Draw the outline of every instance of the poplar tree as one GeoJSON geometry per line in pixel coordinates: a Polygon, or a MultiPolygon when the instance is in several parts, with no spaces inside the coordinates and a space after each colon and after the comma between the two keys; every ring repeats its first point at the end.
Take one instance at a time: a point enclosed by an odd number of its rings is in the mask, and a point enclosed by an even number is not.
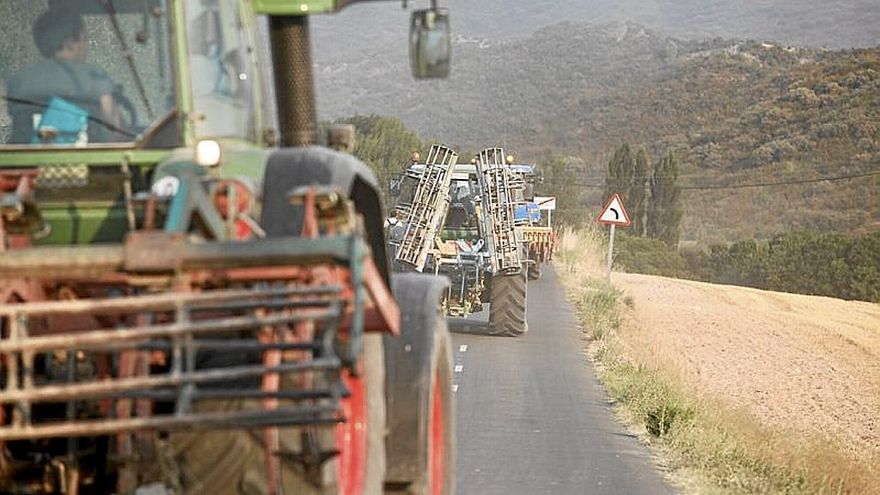
{"type": "Polygon", "coordinates": [[[678,174],[678,162],[673,153],[669,152],[661,158],[655,166],[650,182],[650,196],[647,214],[647,235],[652,238],[660,239],[674,249],[678,245],[680,223],[683,212],[680,202],[680,189],[677,184],[678,174]]]}
{"type": "Polygon", "coordinates": [[[617,149],[608,164],[608,169],[606,174],[604,200],[610,198],[612,194],[618,193],[624,201],[625,206],[632,180],[632,176],[634,169],[634,158],[629,145],[625,143],[617,149]]]}
{"type": "Polygon", "coordinates": [[[649,176],[649,159],[646,151],[642,147],[636,154],[633,163],[633,169],[631,179],[624,206],[629,214],[632,224],[629,230],[630,234],[636,236],[644,236],[646,231],[645,225],[648,193],[647,195],[647,187],[649,176]]]}
{"type": "Polygon", "coordinates": [[[642,236],[645,232],[644,221],[646,216],[647,198],[647,192],[646,185],[649,174],[647,153],[642,148],[634,154],[629,144],[623,144],[617,149],[609,162],[606,177],[604,200],[610,198],[612,194],[618,193],[629,215],[632,225],[629,230],[629,235],[642,236]]]}

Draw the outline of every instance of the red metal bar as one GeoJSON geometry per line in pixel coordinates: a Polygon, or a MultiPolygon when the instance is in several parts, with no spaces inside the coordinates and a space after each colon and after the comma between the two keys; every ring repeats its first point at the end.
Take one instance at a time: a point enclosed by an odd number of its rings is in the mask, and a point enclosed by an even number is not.
{"type": "MultiPolygon", "coordinates": [[[[26,429],[16,430],[8,428],[0,428],[0,442],[12,440],[29,440],[58,437],[70,437],[93,436],[113,434],[123,431],[150,430],[185,429],[189,431],[198,431],[219,428],[234,428],[245,426],[257,427],[268,422],[279,422],[277,415],[286,415],[283,424],[293,426],[299,424],[315,424],[314,418],[320,414],[334,414],[337,408],[329,406],[299,406],[295,408],[281,408],[272,412],[271,418],[265,411],[231,412],[192,413],[183,417],[165,416],[156,416],[144,418],[85,420],[72,423],[52,424],[37,424],[26,429]],[[230,422],[230,417],[236,417],[236,422],[230,422]]],[[[337,418],[328,417],[316,420],[328,424],[339,422],[337,418]]]]}
{"type": "MultiPolygon", "coordinates": [[[[265,455],[268,495],[278,495],[281,477],[280,468],[280,459],[276,454],[281,448],[278,428],[268,427],[263,430],[264,440],[266,444],[265,455]]],[[[277,392],[280,388],[280,375],[276,373],[267,373],[262,376],[261,390],[265,392],[277,392]]],[[[262,358],[263,365],[267,368],[277,368],[282,362],[282,355],[281,350],[264,350],[262,358]]],[[[279,339],[275,327],[263,327],[258,334],[258,342],[265,344],[277,343],[279,339]]],[[[267,398],[262,401],[263,410],[269,411],[277,409],[280,401],[276,398],[267,398]]]]}
{"type": "MultiPolygon", "coordinates": [[[[386,331],[396,336],[400,334],[400,311],[390,291],[381,276],[371,257],[367,256],[363,263],[364,272],[363,277],[366,288],[372,302],[373,310],[381,317],[382,327],[379,331],[386,331]]],[[[370,331],[376,331],[376,328],[370,328],[370,331]]]]}
{"type": "Polygon", "coordinates": [[[335,316],[332,309],[303,309],[287,314],[275,314],[262,317],[251,316],[233,317],[216,320],[197,321],[190,323],[175,323],[167,325],[154,325],[124,329],[100,330],[34,337],[30,337],[26,340],[0,340],[0,352],[36,352],[70,348],[85,348],[90,347],[111,349],[115,346],[144,342],[154,338],[168,338],[188,334],[197,335],[209,333],[216,333],[255,328],[265,325],[277,325],[291,323],[299,320],[312,319],[322,320],[335,316]]]}
{"type": "Polygon", "coordinates": [[[283,363],[276,366],[250,365],[194,371],[185,376],[167,375],[153,375],[107,381],[78,383],[62,385],[48,385],[34,388],[30,390],[14,389],[5,390],[0,402],[9,403],[28,401],[35,403],[40,402],[55,402],[120,394],[133,389],[151,389],[180,386],[189,383],[214,383],[250,377],[260,377],[267,373],[296,373],[313,370],[330,369],[338,366],[338,359],[320,358],[306,363],[283,363]]]}

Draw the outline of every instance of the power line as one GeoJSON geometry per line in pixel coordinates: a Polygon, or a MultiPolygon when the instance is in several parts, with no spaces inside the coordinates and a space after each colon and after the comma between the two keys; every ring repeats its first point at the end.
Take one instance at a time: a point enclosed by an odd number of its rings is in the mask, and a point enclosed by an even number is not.
{"type": "Polygon", "coordinates": [[[699,186],[695,185],[689,186],[678,186],[682,190],[702,190],[725,189],[739,189],[748,188],[806,184],[824,182],[831,182],[854,179],[878,175],[880,175],[880,170],[862,173],[829,177],[823,177],[808,179],[793,180],[770,182],[744,184],[722,185],[705,185],[699,186]]]}
{"type": "MultiPolygon", "coordinates": [[[[787,180],[741,184],[730,184],[726,185],[716,184],[708,184],[700,185],[696,184],[688,185],[678,185],[679,190],[712,190],[739,189],[763,187],[783,186],[798,185],[825,182],[833,182],[849,180],[880,175],[880,170],[827,177],[820,177],[807,179],[787,180]]],[[[576,183],[580,187],[604,189],[606,184],[582,183],[576,183]]]]}

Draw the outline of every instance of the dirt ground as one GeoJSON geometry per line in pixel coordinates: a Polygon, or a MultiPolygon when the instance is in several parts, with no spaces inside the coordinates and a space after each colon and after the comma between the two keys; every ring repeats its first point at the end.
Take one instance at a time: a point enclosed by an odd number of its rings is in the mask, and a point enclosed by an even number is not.
{"type": "Polygon", "coordinates": [[[749,412],[762,423],[839,441],[846,450],[880,459],[880,305],[821,297],[797,295],[640,275],[619,273],[614,275],[614,284],[632,298],[633,308],[626,318],[620,335],[635,359],[670,364],[683,378],[716,399],[749,412]]]}

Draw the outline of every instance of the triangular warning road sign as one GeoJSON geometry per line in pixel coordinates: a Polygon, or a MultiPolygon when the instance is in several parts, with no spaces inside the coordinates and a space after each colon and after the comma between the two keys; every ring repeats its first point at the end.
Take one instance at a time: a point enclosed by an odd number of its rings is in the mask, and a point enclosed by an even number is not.
{"type": "Polygon", "coordinates": [[[630,225],[631,221],[623,206],[620,196],[616,193],[614,193],[605,206],[597,219],[598,222],[608,225],[613,225],[625,227],[630,225]]]}

